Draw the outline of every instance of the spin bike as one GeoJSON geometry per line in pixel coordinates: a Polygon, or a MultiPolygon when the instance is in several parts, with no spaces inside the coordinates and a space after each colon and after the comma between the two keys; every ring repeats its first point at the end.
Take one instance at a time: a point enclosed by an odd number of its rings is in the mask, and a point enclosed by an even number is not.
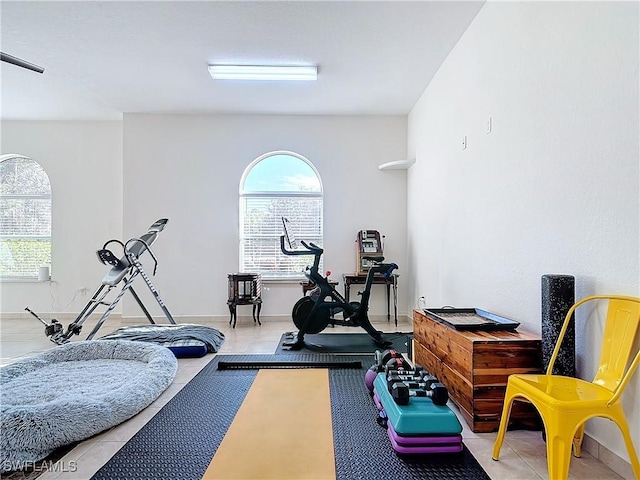
{"type": "Polygon", "coordinates": [[[328,279],[319,273],[319,265],[323,249],[312,243],[300,242],[304,249],[293,249],[286,225],[287,219],[282,219],[285,232],[280,238],[281,250],[285,255],[314,255],[313,265],[306,268],[305,276],[317,287],[311,296],[304,296],[294,305],[292,315],[294,324],[299,330],[292,340],[283,342],[283,346],[294,350],[298,350],[304,347],[304,335],[318,333],[325,329],[329,324],[342,326],[361,327],[371,336],[375,344],[381,348],[388,348],[393,343],[383,339],[382,332],[375,330],[368,317],[368,312],[371,287],[375,273],[380,273],[387,279],[397,267],[396,263],[383,264],[384,257],[365,257],[374,264],[368,271],[365,285],[360,302],[349,302],[329,283],[328,279]],[[344,320],[335,319],[332,315],[339,311],[343,312],[344,320]],[[289,246],[289,250],[285,246],[285,238],[289,246]]]}

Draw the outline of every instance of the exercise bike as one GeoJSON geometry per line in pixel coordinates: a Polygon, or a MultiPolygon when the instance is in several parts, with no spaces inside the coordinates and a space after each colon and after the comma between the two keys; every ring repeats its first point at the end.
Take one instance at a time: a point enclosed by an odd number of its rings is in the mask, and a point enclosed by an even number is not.
{"type": "Polygon", "coordinates": [[[319,263],[324,250],[311,242],[299,241],[305,249],[294,249],[294,244],[287,228],[288,219],[282,218],[284,233],[280,238],[281,251],[286,255],[314,255],[314,261],[312,266],[307,266],[304,274],[316,287],[310,296],[304,296],[294,305],[292,313],[293,321],[298,330],[297,334],[290,340],[284,342],[283,346],[292,350],[298,350],[304,347],[304,335],[318,333],[325,329],[329,324],[342,326],[361,327],[371,336],[375,344],[381,348],[388,348],[393,343],[384,339],[381,332],[375,329],[368,318],[368,312],[371,287],[375,273],[381,274],[387,279],[397,267],[396,263],[383,264],[384,257],[367,257],[373,264],[367,275],[364,289],[361,293],[361,302],[348,302],[329,282],[328,278],[319,274],[319,263]],[[344,320],[337,319],[333,316],[342,311],[344,320]],[[285,245],[286,240],[289,250],[285,245]]]}

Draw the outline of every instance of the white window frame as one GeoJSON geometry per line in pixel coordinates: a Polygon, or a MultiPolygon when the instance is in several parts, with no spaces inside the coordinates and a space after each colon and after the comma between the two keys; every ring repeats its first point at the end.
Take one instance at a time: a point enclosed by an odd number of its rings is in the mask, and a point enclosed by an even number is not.
{"type": "MultiPolygon", "coordinates": [[[[33,159],[24,155],[18,154],[5,154],[0,156],[0,163],[13,159],[22,159],[33,163],[38,167],[46,178],[49,185],[49,190],[48,194],[22,194],[18,193],[6,194],[0,193],[0,204],[5,200],[22,200],[48,200],[50,206],[49,225],[49,235],[3,235],[0,230],[0,249],[9,248],[5,245],[4,241],[8,239],[13,240],[41,240],[47,242],[49,245],[48,259],[44,263],[38,264],[31,275],[8,275],[4,274],[0,270],[0,281],[36,281],[38,278],[38,267],[43,266],[50,266],[51,258],[51,229],[52,225],[51,216],[51,211],[52,199],[50,178],[40,163],[33,159]]],[[[3,251],[0,251],[1,256],[3,251]]]]}
{"type": "Polygon", "coordinates": [[[323,244],[323,189],[321,177],[318,171],[311,161],[301,155],[291,151],[281,150],[266,153],[255,159],[245,170],[241,178],[239,187],[239,268],[241,272],[250,273],[260,273],[264,281],[299,281],[304,278],[304,266],[313,264],[313,256],[286,256],[280,250],[280,236],[282,232],[280,217],[274,219],[274,224],[270,234],[255,236],[245,234],[245,206],[247,201],[256,200],[260,201],[279,198],[294,199],[319,199],[319,217],[317,221],[319,230],[313,236],[300,231],[294,221],[291,226],[296,237],[301,240],[310,241],[319,246],[323,244]],[[296,158],[310,167],[319,182],[320,192],[282,191],[248,191],[244,189],[245,183],[253,168],[263,160],[276,155],[284,155],[296,158]],[[257,238],[273,240],[274,265],[284,266],[286,270],[255,267],[245,256],[245,241],[257,238]]]}

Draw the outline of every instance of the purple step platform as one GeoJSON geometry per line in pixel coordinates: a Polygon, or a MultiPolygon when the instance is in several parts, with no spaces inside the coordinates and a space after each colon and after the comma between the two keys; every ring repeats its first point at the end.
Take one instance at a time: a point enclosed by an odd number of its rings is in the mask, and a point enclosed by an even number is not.
{"type": "Polygon", "coordinates": [[[373,400],[375,405],[379,411],[383,411],[383,407],[377,394],[374,389],[374,391],[373,400]]]}
{"type": "MultiPolygon", "coordinates": [[[[463,451],[462,435],[458,434],[446,435],[422,435],[400,436],[394,429],[391,421],[387,421],[387,432],[393,449],[396,453],[404,455],[444,453],[457,453],[463,451]]],[[[378,410],[383,412],[384,408],[376,390],[374,389],[373,401],[378,410]]]]}
{"type": "Polygon", "coordinates": [[[394,451],[400,454],[421,454],[444,453],[457,453],[463,450],[462,435],[440,436],[418,436],[404,437],[397,434],[390,423],[387,423],[387,432],[394,451]]]}

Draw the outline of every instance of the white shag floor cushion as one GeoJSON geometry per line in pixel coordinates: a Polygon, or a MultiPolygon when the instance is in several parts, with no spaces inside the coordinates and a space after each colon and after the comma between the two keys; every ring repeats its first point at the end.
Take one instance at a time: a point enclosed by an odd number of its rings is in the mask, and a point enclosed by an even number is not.
{"type": "Polygon", "coordinates": [[[120,340],[94,340],[69,343],[0,368],[0,471],[5,472],[20,469],[46,457],[58,448],[87,438],[121,423],[147,407],[172,383],[177,370],[177,360],[168,348],[149,343],[120,340]]]}

